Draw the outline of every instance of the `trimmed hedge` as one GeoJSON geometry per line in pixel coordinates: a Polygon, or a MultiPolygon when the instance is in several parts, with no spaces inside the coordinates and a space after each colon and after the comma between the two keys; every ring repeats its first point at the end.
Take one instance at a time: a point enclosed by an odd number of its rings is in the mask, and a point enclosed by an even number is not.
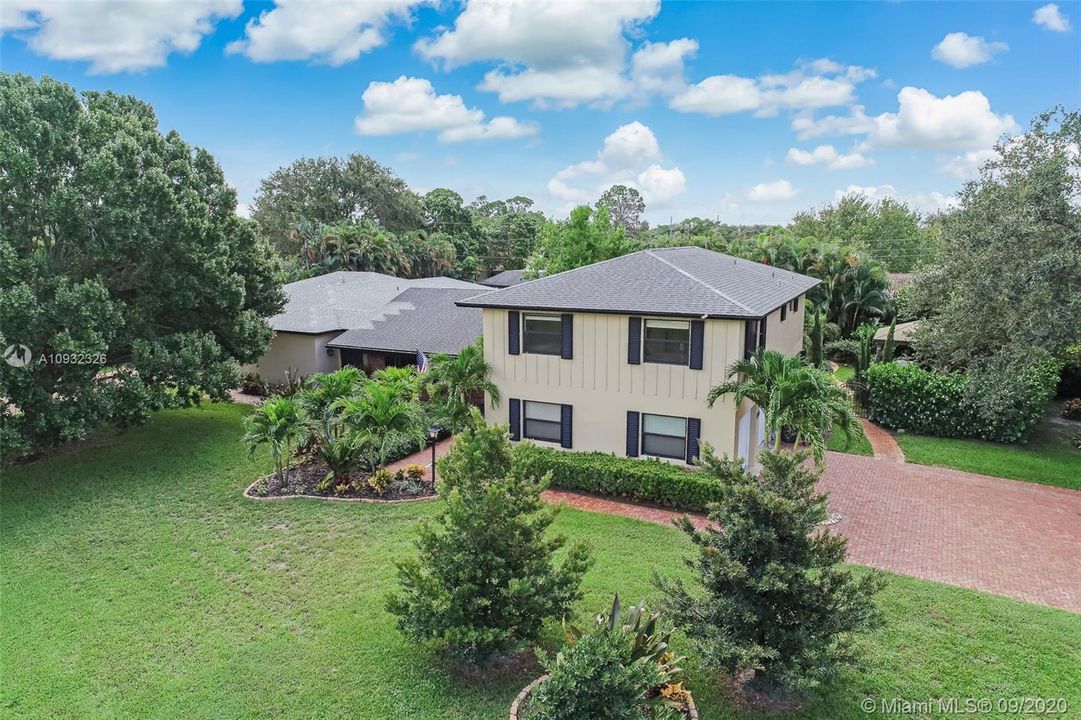
{"type": "Polygon", "coordinates": [[[866,383],[871,403],[871,420],[889,428],[942,437],[973,438],[1008,443],[1021,441],[1040,420],[1053,393],[1057,379],[1057,368],[1047,363],[1035,363],[1023,373],[1003,381],[1003,386],[1009,386],[1008,407],[985,408],[974,396],[969,376],[962,373],[935,373],[915,366],[892,363],[879,363],[871,366],[866,373],[866,383]]]}
{"type": "Polygon", "coordinates": [[[721,482],[705,473],[680,467],[654,458],[642,459],[628,458],[597,452],[576,452],[542,448],[526,441],[517,445],[514,450],[514,465],[516,470],[537,477],[552,472],[551,485],[568,490],[576,490],[602,495],[622,497],[687,511],[705,511],[708,504],[719,499],[721,491],[721,482]]]}

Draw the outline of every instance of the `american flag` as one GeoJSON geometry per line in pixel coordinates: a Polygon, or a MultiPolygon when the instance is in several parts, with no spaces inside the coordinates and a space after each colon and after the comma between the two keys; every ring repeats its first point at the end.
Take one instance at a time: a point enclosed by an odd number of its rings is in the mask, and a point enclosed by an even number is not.
{"type": "Polygon", "coordinates": [[[428,371],[429,367],[428,359],[424,353],[417,347],[416,354],[416,366],[419,373],[424,373],[428,371]]]}

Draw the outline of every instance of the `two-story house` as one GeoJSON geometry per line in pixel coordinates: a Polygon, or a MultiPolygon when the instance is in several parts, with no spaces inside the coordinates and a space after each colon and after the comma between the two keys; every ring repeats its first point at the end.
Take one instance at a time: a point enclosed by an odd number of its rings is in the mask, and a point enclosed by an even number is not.
{"type": "Polygon", "coordinates": [[[527,438],[541,445],[638,457],[651,456],[689,464],[698,455],[700,442],[708,441],[717,452],[751,462],[764,434],[760,412],[749,401],[738,407],[729,396],[708,409],[705,401],[711,388],[725,381],[730,363],[762,347],[796,355],[802,348],[805,293],[819,282],[814,278],[695,247],[646,250],[468,298],[458,305],[483,308],[483,346],[504,402],[487,414],[490,422],[509,423],[512,440],[527,438]]]}

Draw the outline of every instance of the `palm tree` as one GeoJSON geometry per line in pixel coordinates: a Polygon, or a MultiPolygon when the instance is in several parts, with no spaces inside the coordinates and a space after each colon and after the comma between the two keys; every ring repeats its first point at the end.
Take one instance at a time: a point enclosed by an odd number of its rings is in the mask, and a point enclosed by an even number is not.
{"type": "Polygon", "coordinates": [[[846,278],[841,293],[843,317],[848,321],[842,328],[855,329],[868,316],[881,316],[885,313],[887,304],[886,291],[889,282],[879,267],[863,262],[851,269],[846,278]]]}
{"type": "Polygon", "coordinates": [[[415,400],[419,390],[419,378],[414,367],[386,367],[373,373],[370,382],[381,384],[393,390],[403,400],[410,401],[415,400]]]}
{"type": "Polygon", "coordinates": [[[432,357],[430,368],[426,378],[429,395],[442,404],[442,414],[454,430],[459,430],[468,419],[468,410],[472,397],[479,393],[487,393],[494,409],[501,400],[499,389],[491,380],[492,366],[484,358],[482,339],[478,340],[471,345],[466,347],[455,357],[444,354],[437,354],[432,357]]]}
{"type": "Polygon", "coordinates": [[[365,449],[371,469],[385,465],[390,451],[413,439],[419,447],[424,444],[425,426],[422,410],[417,403],[402,399],[395,388],[375,382],[368,382],[360,395],[339,400],[337,405],[355,443],[365,449]]]}
{"type": "Polygon", "coordinates": [[[825,439],[830,429],[835,423],[846,436],[859,431],[859,422],[854,413],[847,392],[835,385],[828,374],[807,364],[798,356],[787,356],[775,350],[758,350],[748,359],[735,362],[729,368],[728,381],[713,388],[706,399],[711,408],[718,398],[731,394],[737,407],[745,399],[749,399],[763,411],[767,428],[774,438],[774,447],[779,449],[782,428],[787,427],[796,431],[796,444],[805,443],[810,446],[819,462],[824,455],[825,439]]]}
{"type": "Polygon", "coordinates": [[[252,454],[263,445],[269,445],[275,464],[277,481],[279,488],[285,484],[284,463],[291,453],[292,447],[304,427],[304,418],[299,406],[292,398],[274,396],[266,400],[251,413],[244,421],[245,433],[242,439],[252,454]]]}
{"type": "Polygon", "coordinates": [[[364,376],[363,371],[351,366],[346,366],[334,372],[314,374],[307,379],[306,386],[302,392],[298,394],[298,400],[305,413],[314,418],[321,417],[335,402],[356,392],[364,376]]]}

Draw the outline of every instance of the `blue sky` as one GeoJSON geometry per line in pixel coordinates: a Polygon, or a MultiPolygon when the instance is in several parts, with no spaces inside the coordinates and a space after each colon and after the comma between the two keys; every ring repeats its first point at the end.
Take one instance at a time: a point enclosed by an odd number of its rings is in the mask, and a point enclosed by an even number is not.
{"type": "Polygon", "coordinates": [[[406,0],[370,0],[364,3],[207,1],[6,0],[0,8],[0,62],[4,70],[56,77],[81,89],[109,89],[138,96],[154,105],[162,126],[213,152],[246,205],[267,173],[302,156],[364,152],[390,166],[418,190],[449,186],[466,197],[528,195],[555,217],[618,181],[641,189],[653,222],[698,215],[730,222],[784,222],[801,209],[831,201],[845,191],[900,198],[927,212],[943,207],[1003,133],[1020,133],[1035,114],[1057,104],[1081,108],[1081,2],[1035,3],[781,3],[659,2],[652,0],[429,3],[406,0]]]}

